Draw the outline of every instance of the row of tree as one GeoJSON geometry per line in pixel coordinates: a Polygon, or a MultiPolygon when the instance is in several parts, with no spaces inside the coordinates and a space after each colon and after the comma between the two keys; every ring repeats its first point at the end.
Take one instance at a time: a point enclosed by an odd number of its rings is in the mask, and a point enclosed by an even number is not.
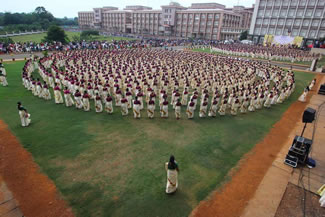
{"type": "Polygon", "coordinates": [[[68,19],[67,17],[60,19],[61,18],[56,18],[49,12],[43,7],[38,7],[31,13],[9,13],[11,12],[0,13],[0,24],[3,28],[1,31],[2,33],[7,32],[29,31],[36,30],[46,30],[52,25],[63,25],[67,26],[78,25],[77,18],[72,19],[68,19]]]}

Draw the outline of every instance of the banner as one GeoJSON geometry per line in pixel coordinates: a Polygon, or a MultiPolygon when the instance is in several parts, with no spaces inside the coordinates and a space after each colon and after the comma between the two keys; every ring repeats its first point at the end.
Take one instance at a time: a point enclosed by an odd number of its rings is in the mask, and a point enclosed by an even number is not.
{"type": "Polygon", "coordinates": [[[274,37],[274,35],[265,35],[264,37],[263,46],[268,46],[272,44],[274,37]]]}
{"type": "Polygon", "coordinates": [[[273,43],[271,44],[280,45],[286,45],[293,44],[294,38],[295,37],[289,36],[274,36],[273,43]]]}
{"type": "Polygon", "coordinates": [[[296,45],[297,47],[301,47],[303,41],[303,37],[298,36],[294,37],[290,36],[279,36],[269,35],[265,35],[264,37],[263,46],[267,46],[274,45],[278,46],[283,45],[296,45]]]}
{"type": "Polygon", "coordinates": [[[299,47],[301,47],[303,41],[303,37],[297,36],[294,38],[293,44],[299,47]]]}

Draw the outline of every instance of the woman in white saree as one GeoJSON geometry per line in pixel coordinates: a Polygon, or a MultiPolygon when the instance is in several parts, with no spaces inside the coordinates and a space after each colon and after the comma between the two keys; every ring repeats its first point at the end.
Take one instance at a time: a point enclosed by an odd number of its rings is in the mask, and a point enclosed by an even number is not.
{"type": "Polygon", "coordinates": [[[176,161],[175,160],[174,156],[172,155],[170,158],[169,162],[166,162],[165,164],[165,168],[167,172],[167,178],[166,193],[169,194],[176,192],[178,185],[178,177],[179,169],[176,161]]]}
{"type": "Polygon", "coordinates": [[[21,124],[24,128],[25,127],[29,126],[30,122],[31,122],[30,115],[27,111],[21,104],[20,102],[16,103],[18,104],[18,108],[19,114],[21,120],[21,124]]]}

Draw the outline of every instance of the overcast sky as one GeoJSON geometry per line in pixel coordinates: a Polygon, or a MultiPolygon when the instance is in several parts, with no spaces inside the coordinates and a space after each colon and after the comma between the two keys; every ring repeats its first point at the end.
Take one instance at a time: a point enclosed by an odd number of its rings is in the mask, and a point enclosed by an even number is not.
{"type": "MultiPolygon", "coordinates": [[[[32,12],[38,6],[43,6],[56,17],[61,18],[65,17],[65,16],[69,18],[78,16],[78,11],[88,11],[95,7],[112,6],[118,7],[119,9],[123,9],[127,5],[142,5],[151,7],[154,9],[160,9],[160,5],[166,5],[170,3],[170,0],[162,0],[158,1],[152,0],[2,0],[0,11],[3,12],[32,12]]],[[[227,7],[231,7],[238,4],[247,7],[251,7],[255,0],[219,0],[215,1],[203,0],[183,0],[179,1],[175,1],[186,7],[191,6],[191,3],[196,3],[215,2],[226,5],[227,7]]]]}

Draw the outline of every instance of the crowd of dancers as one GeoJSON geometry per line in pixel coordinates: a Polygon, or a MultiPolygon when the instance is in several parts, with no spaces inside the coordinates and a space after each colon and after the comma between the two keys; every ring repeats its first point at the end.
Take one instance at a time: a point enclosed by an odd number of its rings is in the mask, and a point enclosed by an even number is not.
{"type": "Polygon", "coordinates": [[[248,57],[265,59],[270,60],[284,61],[297,62],[304,62],[311,61],[314,59],[321,58],[320,54],[315,54],[308,51],[305,51],[294,48],[289,48],[285,46],[281,47],[269,46],[256,45],[234,44],[217,44],[212,46],[212,50],[220,53],[228,55],[248,57]]]}
{"type": "Polygon", "coordinates": [[[4,64],[0,63],[0,84],[5,87],[6,86],[8,86],[8,83],[6,78],[7,76],[6,70],[3,65],[4,64]]]}
{"type": "Polygon", "coordinates": [[[295,88],[294,72],[287,72],[276,66],[261,63],[261,62],[188,51],[174,51],[147,49],[120,49],[115,51],[104,50],[85,50],[58,52],[48,57],[43,58],[38,61],[28,60],[23,68],[22,79],[23,85],[36,96],[48,100],[52,99],[50,88],[54,93],[54,100],[56,104],[64,103],[68,107],[74,106],[85,111],[92,110],[90,101],[94,100],[94,106],[97,113],[105,112],[112,114],[118,106],[122,116],[128,115],[130,109],[135,118],[141,118],[141,110],[146,110],[147,118],[153,118],[158,115],[163,118],[168,118],[171,111],[175,113],[177,119],[186,117],[192,119],[197,112],[200,118],[222,116],[228,114],[235,115],[242,113],[252,112],[259,109],[268,108],[276,104],[281,103],[291,95],[295,88]],[[38,71],[39,75],[34,74],[38,71]]]}

